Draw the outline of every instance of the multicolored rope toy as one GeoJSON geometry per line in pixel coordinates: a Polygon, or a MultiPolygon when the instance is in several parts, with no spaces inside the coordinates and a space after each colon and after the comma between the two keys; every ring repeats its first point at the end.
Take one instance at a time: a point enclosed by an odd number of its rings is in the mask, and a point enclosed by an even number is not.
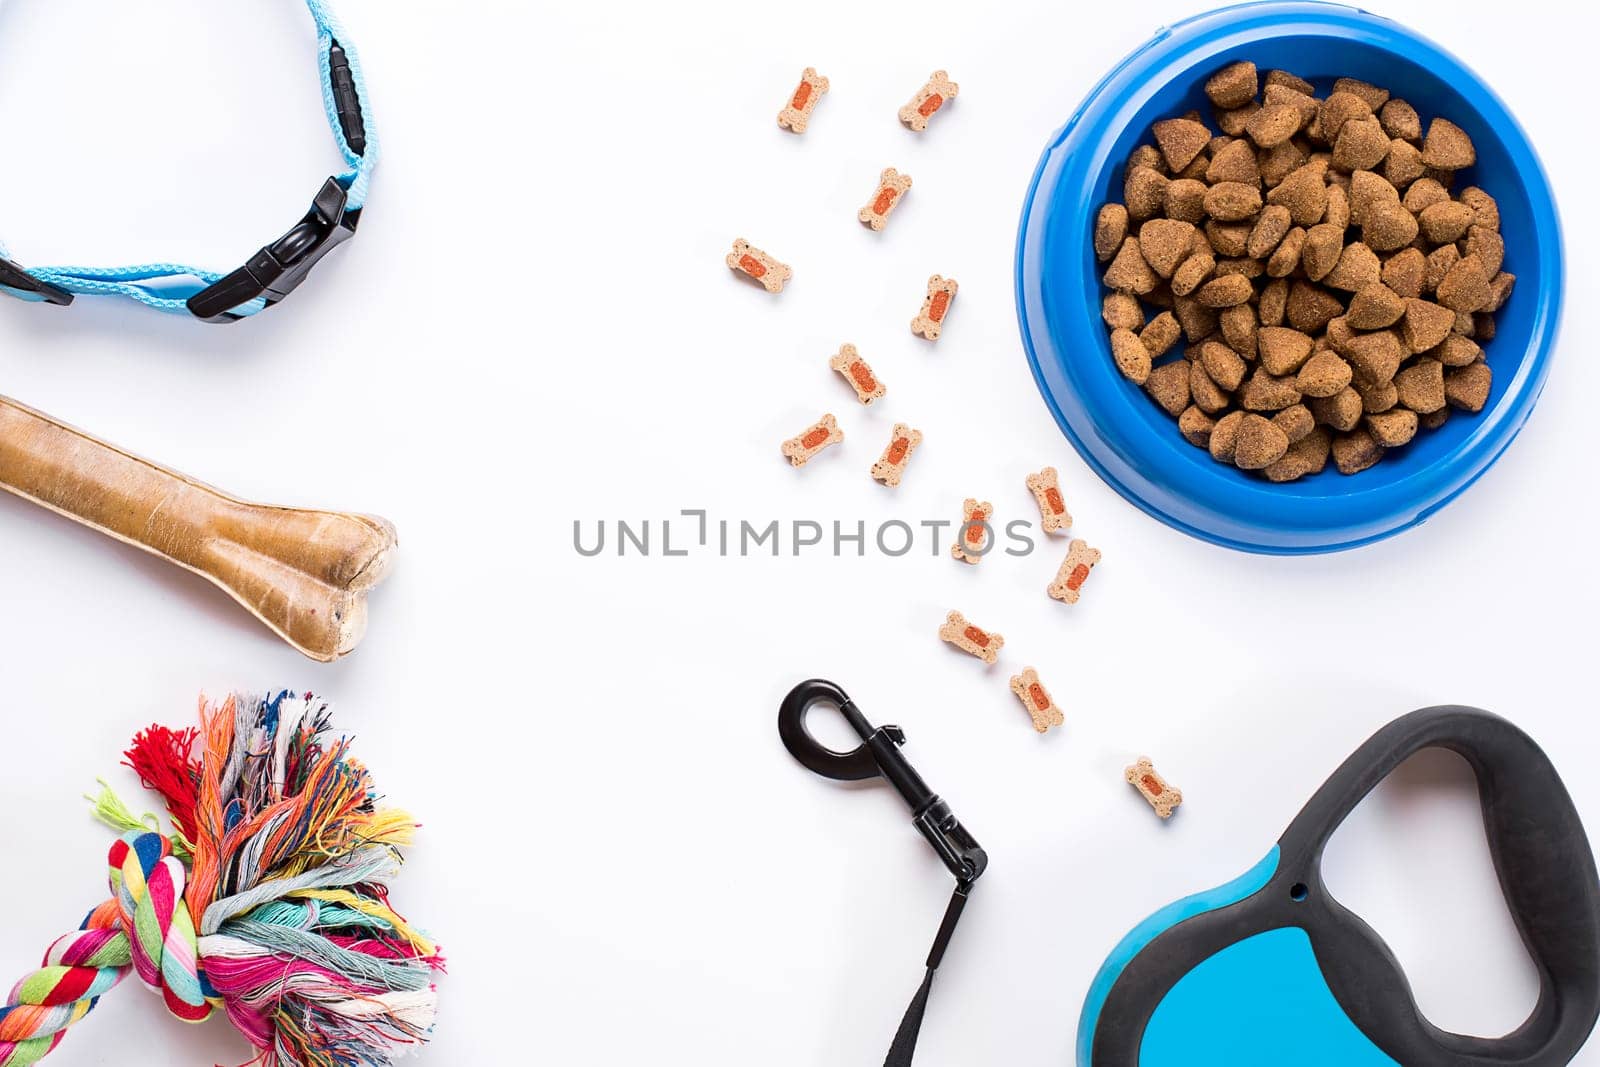
{"type": "Polygon", "coordinates": [[[51,944],[39,969],[21,979],[0,1008],[0,1067],[26,1067],[39,1061],[132,969],[180,1020],[202,1022],[220,1008],[257,1051],[250,1063],[268,1067],[380,1067],[429,1037],[436,1009],[435,973],[444,970],[438,949],[388,905],[385,881],[397,871],[416,824],[403,812],[380,808],[368,770],[348,754],[348,739],[326,740],[330,715],[325,701],[280,693],[276,697],[234,696],[218,707],[201,702],[201,726],[180,731],[154,726],[136,737],[125,758],[145,786],[163,796],[174,829],[160,834],[155,815],[139,820],[106,788],[96,800],[96,815],[121,833],[108,855],[111,898],[90,911],[78,930],[51,944]]]}

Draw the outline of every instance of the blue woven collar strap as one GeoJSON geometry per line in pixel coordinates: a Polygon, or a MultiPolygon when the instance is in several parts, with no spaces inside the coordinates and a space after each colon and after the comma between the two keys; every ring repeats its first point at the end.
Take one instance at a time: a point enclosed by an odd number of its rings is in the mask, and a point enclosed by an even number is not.
{"type": "Polygon", "coordinates": [[[326,253],[354,234],[367,196],[370,177],[378,158],[378,140],[365,107],[366,89],[357,55],[340,32],[325,0],[304,0],[317,25],[319,74],[326,115],[346,169],[324,181],[306,215],[282,236],[253,254],[241,268],[225,273],[166,262],[109,268],[67,266],[23,268],[8,258],[9,252],[0,244],[0,291],[25,300],[69,305],[77,294],[126,296],[159,310],[187,315],[209,322],[232,322],[272,306],[293,291],[326,253]]]}

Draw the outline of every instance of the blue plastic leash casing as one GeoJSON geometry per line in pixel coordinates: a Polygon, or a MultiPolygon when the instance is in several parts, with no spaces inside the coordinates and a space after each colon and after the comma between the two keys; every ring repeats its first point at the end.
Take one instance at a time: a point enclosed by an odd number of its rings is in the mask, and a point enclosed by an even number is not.
{"type": "Polygon", "coordinates": [[[1562,238],[1552,190],[1533,147],[1509,110],[1483,80],[1447,51],[1397,22],[1343,5],[1293,0],[1239,5],[1205,13],[1162,30],[1105,76],[1046,146],[1024,203],[1016,252],[1016,299],[1022,338],[1039,389],[1057,423],[1089,465],[1129,502],[1176,529],[1229,548],[1273,554],[1317,553],[1349,548],[1387,537],[1426,520],[1483,475],[1514,439],[1535,405],[1549,371],[1563,294],[1562,238]],[[1354,478],[1332,470],[1276,485],[1212,459],[1180,437],[1170,418],[1116,369],[1100,314],[1104,292],[1090,237],[1098,207],[1121,194],[1126,159],[1157,120],[1195,110],[1211,115],[1203,81],[1239,58],[1307,77],[1325,94],[1338,75],[1365,79],[1412,103],[1424,120],[1444,116],[1464,127],[1477,147],[1477,162],[1459,184],[1481,186],[1498,200],[1506,245],[1505,270],[1517,276],[1515,291],[1496,317],[1496,337],[1484,346],[1494,379],[1488,403],[1478,415],[1458,414],[1354,478]]]}
{"type": "Polygon", "coordinates": [[[123,295],[160,310],[215,323],[234,322],[276,304],[299,286],[320,259],[355,233],[367,197],[370,177],[378,159],[378,142],[366,103],[366,88],[358,58],[324,0],[305,0],[318,29],[318,66],[325,112],[346,169],[323,182],[306,214],[284,234],[252,255],[242,266],[226,274],[168,262],[106,268],[77,266],[21,267],[0,243],[0,291],[24,300],[70,306],[75,295],[123,295]]]}
{"type": "Polygon", "coordinates": [[[1079,1021],[1077,1067],[1560,1067],[1577,1054],[1600,1015],[1600,878],[1578,814],[1551,762],[1528,736],[1509,722],[1478,709],[1445,705],[1414,712],[1378,731],[1327,780],[1261,862],[1237,880],[1161,909],[1120,941],[1093,981],[1079,1021]],[[1508,907],[1541,980],[1538,1000],[1530,1017],[1510,1034],[1494,1039],[1455,1034],[1436,1028],[1420,1013],[1398,961],[1373,929],[1328,894],[1320,872],[1324,844],[1363,797],[1407,757],[1432,746],[1462,755],[1477,778],[1488,843],[1508,907]]]}

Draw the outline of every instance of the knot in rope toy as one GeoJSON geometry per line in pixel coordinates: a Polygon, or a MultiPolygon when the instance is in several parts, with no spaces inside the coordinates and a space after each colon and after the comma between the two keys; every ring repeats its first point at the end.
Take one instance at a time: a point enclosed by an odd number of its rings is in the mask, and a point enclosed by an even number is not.
{"type": "Polygon", "coordinates": [[[91,910],[79,928],[50,945],[39,968],[22,979],[0,1007],[0,1067],[26,1067],[39,1061],[131,970],[183,1021],[202,1022],[220,1008],[258,1052],[251,1062],[266,1067],[384,1067],[398,1052],[428,1039],[437,1005],[433,975],[444,967],[436,947],[388,905],[386,880],[397,871],[416,824],[403,812],[379,808],[368,770],[349,755],[347,739],[325,742],[330,720],[326,701],[281,693],[272,698],[237,696],[214,708],[201,703],[201,727],[175,731],[156,725],[136,737],[125,758],[145,786],[163,795],[173,833],[159,833],[154,815],[139,820],[106,788],[96,800],[96,815],[122,834],[109,850],[110,898],[91,910]]]}

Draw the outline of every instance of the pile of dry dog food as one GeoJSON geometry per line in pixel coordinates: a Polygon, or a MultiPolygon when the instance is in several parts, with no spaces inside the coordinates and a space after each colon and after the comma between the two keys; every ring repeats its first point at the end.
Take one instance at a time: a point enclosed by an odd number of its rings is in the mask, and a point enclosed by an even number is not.
{"type": "Polygon", "coordinates": [[[1216,73],[1205,84],[1217,130],[1198,113],[1158,121],[1127,163],[1121,203],[1106,203],[1097,216],[1092,240],[1107,289],[1102,308],[1117,368],[1177,420],[1180,434],[1218,460],[1283,483],[1323,470],[1330,456],[1344,475],[1366,470],[1422,430],[1440,427],[1454,409],[1476,414],[1490,395],[1491,373],[1482,344],[1494,336],[1494,314],[1509,298],[1515,278],[1502,269],[1505,249],[1496,201],[1476,186],[1456,189],[1458,175],[1476,162],[1475,146],[1463,130],[1442,116],[1424,124],[1414,107],[1377,86],[1342,77],[1322,99],[1308,81],[1279,70],[1260,77],[1254,64],[1241,60],[1216,73]]]}
{"type": "MultiPolygon", "coordinates": [[[[994,546],[994,505],[970,497],[964,501],[951,558],[969,565],[978,565],[994,546]]],[[[791,266],[740,238],[725,257],[725,265],[738,276],[778,295],[794,275],[791,266]]],[[[937,631],[941,640],[990,666],[997,663],[1006,638],[968,620],[960,611],[950,611],[937,631]]],[[[862,406],[881,403],[888,387],[854,344],[844,343],[826,365],[842,379],[862,406]]],[[[1072,525],[1055,468],[1047,467],[1023,479],[1039,511],[1045,534],[1068,539],[1072,525]]],[[[1051,598],[1074,605],[1101,553],[1082,539],[1070,538],[1065,557],[1045,591],[1051,598]]],[[[878,459],[869,468],[870,477],[891,489],[899,485],[924,435],[906,422],[896,422],[878,459]]],[[[1035,668],[1029,666],[1010,678],[1010,688],[1040,735],[1066,720],[1035,668]]],[[[913,184],[910,176],[888,167],[880,173],[875,189],[857,214],[857,221],[875,231],[883,231],[913,184]]],[[[826,412],[815,422],[781,444],[781,451],[793,467],[803,467],[846,438],[834,414],[826,412]]],[[[937,71],[897,114],[901,123],[920,134],[960,89],[943,70],[937,71]]],[[[919,312],[911,321],[912,333],[936,343],[959,287],[954,279],[935,274],[929,278],[919,312]]],[[[829,80],[808,66],[778,117],[778,126],[803,135],[821,98],[831,89],[829,80]]],[[[1128,767],[1124,777],[1164,819],[1170,817],[1183,796],[1155,771],[1146,758],[1128,767]]]]}

